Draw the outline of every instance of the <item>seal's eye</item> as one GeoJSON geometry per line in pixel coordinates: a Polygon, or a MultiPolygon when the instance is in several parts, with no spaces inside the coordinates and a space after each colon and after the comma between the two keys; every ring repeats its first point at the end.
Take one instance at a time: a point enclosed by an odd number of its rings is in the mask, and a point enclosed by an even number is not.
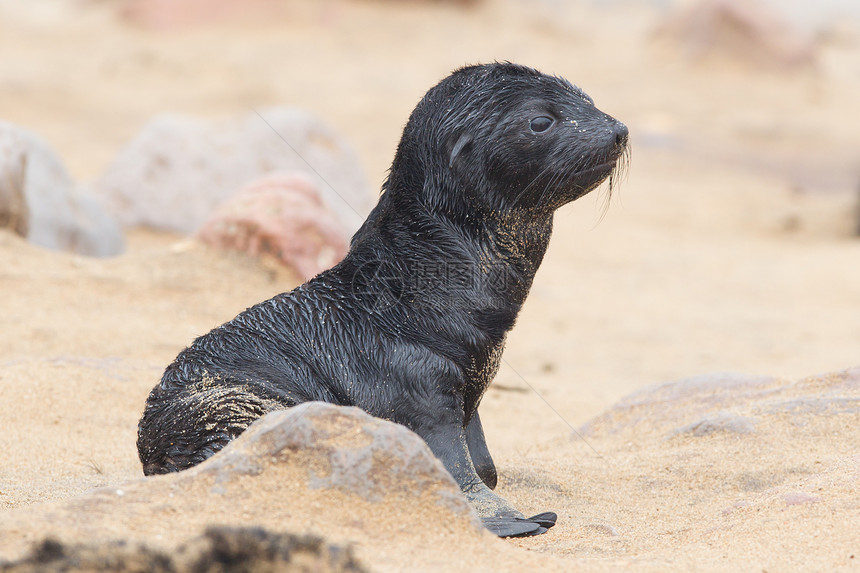
{"type": "Polygon", "coordinates": [[[530,120],[530,128],[533,132],[538,133],[543,132],[547,130],[553,125],[554,121],[552,118],[545,116],[539,116],[530,120]]]}

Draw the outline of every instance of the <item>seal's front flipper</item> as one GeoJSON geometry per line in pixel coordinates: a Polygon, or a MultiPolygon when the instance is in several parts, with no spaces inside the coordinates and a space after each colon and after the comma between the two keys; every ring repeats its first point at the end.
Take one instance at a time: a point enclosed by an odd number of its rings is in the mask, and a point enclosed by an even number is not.
{"type": "Polygon", "coordinates": [[[473,464],[478,475],[482,480],[491,490],[495,488],[497,483],[497,474],[495,466],[487,447],[480,419],[477,410],[465,429],[466,441],[473,464]]]}
{"type": "MultiPolygon", "coordinates": [[[[470,446],[477,446],[476,451],[487,451],[480,424],[476,416],[471,427],[473,440],[470,444],[466,429],[456,421],[449,424],[435,424],[430,431],[419,433],[458,484],[461,490],[469,502],[476,510],[486,528],[500,537],[517,537],[537,535],[544,533],[556,523],[557,514],[549,512],[539,514],[531,518],[526,518],[506,500],[493,492],[477,473],[470,454],[470,446]],[[473,439],[480,434],[480,439],[473,439]]],[[[489,465],[484,467],[492,468],[495,478],[495,469],[487,452],[485,459],[489,461],[489,465]]]]}

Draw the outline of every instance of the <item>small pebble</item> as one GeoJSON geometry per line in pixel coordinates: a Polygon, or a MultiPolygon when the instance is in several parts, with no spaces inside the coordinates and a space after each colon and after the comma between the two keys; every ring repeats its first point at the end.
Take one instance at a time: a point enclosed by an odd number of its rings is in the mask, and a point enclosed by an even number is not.
{"type": "Polygon", "coordinates": [[[798,505],[809,503],[814,503],[820,501],[820,498],[804,492],[790,492],[782,495],[783,498],[787,506],[798,505]]]}
{"type": "Polygon", "coordinates": [[[602,534],[615,537],[619,536],[618,531],[613,526],[606,524],[587,524],[582,527],[589,529],[602,533],[602,534]]]}

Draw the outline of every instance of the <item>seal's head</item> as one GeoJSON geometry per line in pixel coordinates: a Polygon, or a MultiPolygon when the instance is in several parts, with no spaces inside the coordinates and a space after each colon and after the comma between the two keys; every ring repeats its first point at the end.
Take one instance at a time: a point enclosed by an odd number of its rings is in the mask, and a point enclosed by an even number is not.
{"type": "Polygon", "coordinates": [[[465,212],[504,213],[521,210],[550,214],[559,207],[591,191],[616,171],[627,149],[628,131],[625,125],[597,109],[589,96],[563,78],[545,75],[531,68],[508,63],[464,67],[446,78],[428,92],[415,109],[405,129],[386,186],[386,193],[395,195],[394,200],[415,199],[431,210],[456,214],[465,212]]]}

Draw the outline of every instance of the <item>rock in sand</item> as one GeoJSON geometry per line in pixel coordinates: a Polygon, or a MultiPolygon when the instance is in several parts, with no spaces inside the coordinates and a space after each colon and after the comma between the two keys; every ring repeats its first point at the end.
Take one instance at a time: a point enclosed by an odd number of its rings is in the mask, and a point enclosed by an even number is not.
{"type": "Polygon", "coordinates": [[[756,0],[701,0],[685,8],[658,30],[658,38],[669,41],[691,59],[698,60],[715,58],[756,69],[791,70],[814,67],[817,60],[815,48],[810,38],[806,37],[780,18],[778,14],[764,3],[756,0]]]}
{"type": "Polygon", "coordinates": [[[123,226],[146,226],[191,235],[199,229],[217,206],[250,181],[276,171],[302,171],[316,184],[327,207],[336,215],[346,234],[351,235],[360,225],[374,202],[354,151],[336,132],[310,113],[296,108],[268,108],[244,116],[218,121],[206,121],[179,115],[161,115],[150,121],[126,147],[122,149],[95,184],[98,191],[106,196],[107,206],[123,226]]]}
{"type": "Polygon", "coordinates": [[[359,409],[314,402],[267,414],[213,458],[183,472],[152,477],[96,490],[83,496],[6,512],[0,523],[0,560],[19,560],[46,538],[79,552],[82,543],[89,547],[104,547],[122,540],[128,545],[146,545],[148,551],[181,555],[180,544],[200,543],[199,538],[213,524],[230,528],[263,528],[267,534],[250,534],[263,549],[291,542],[272,537],[292,533],[319,535],[338,545],[357,540],[364,555],[385,555],[393,543],[406,543],[413,547],[412,555],[389,555],[387,559],[412,559],[417,552],[433,555],[437,544],[493,542],[455,482],[420,437],[403,426],[372,417],[359,409]]]}
{"type": "Polygon", "coordinates": [[[8,122],[0,121],[0,227],[7,227],[34,244],[48,249],[68,251],[88,256],[109,256],[118,254],[124,250],[124,241],[120,229],[93,196],[84,189],[76,186],[57,154],[36,134],[8,122]]]}
{"type": "Polygon", "coordinates": [[[197,233],[197,237],[205,243],[215,247],[243,251],[255,256],[266,254],[274,256],[278,261],[294,270],[302,279],[307,280],[341,260],[347,251],[347,238],[341,225],[321,201],[316,183],[301,172],[271,174],[251,182],[216,208],[197,233]]]}

